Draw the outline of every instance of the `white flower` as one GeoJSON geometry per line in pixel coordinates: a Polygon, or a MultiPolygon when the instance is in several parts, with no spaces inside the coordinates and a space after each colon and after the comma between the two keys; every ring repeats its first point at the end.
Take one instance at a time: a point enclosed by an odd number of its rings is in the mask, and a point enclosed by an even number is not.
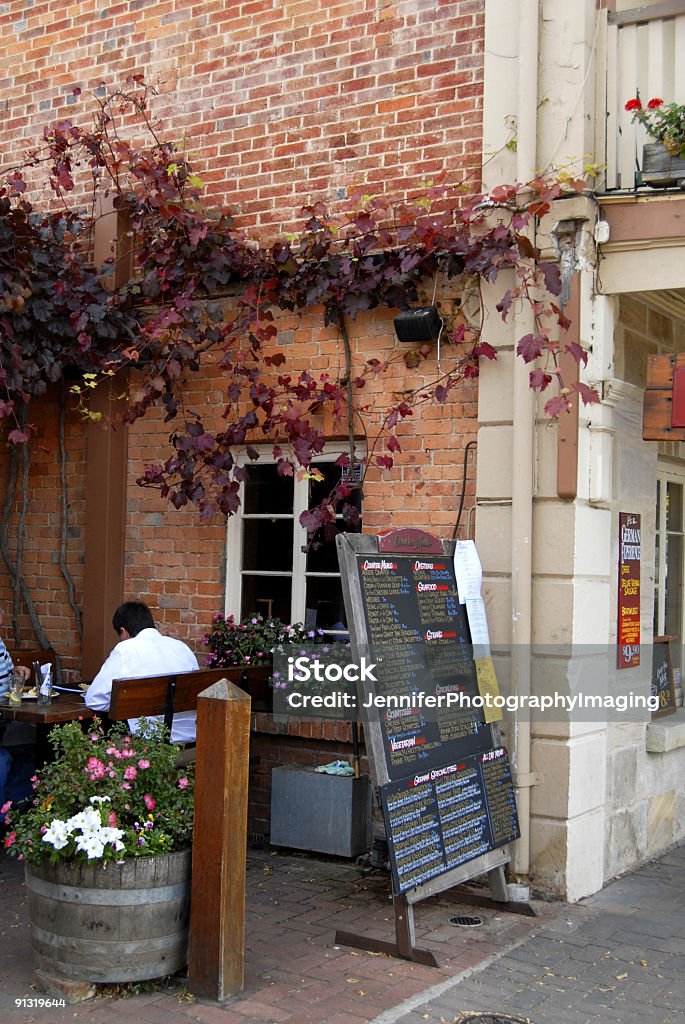
{"type": "Polygon", "coordinates": [[[90,803],[96,803],[111,802],[111,797],[107,796],[99,796],[95,795],[95,796],[90,797],[90,803]]]}
{"type": "MultiPolygon", "coordinates": [[[[125,845],[122,841],[125,832],[120,828],[102,825],[100,812],[90,805],[71,817],[68,821],[54,820],[41,838],[59,850],[68,845],[69,841],[73,838],[76,844],[76,850],[85,852],[89,860],[101,859],[108,844],[116,851],[125,850],[125,845]],[[77,836],[73,833],[78,831],[82,834],[77,836]]],[[[90,798],[99,803],[110,798],[90,798]]]]}
{"type": "Polygon", "coordinates": [[[96,859],[101,857],[104,851],[104,843],[94,834],[80,836],[76,841],[76,849],[86,852],[88,859],[96,859]]]}
{"type": "Polygon", "coordinates": [[[101,821],[99,812],[93,807],[87,807],[73,816],[67,821],[67,825],[73,829],[78,828],[84,831],[97,831],[101,826],[101,821]]]}
{"type": "MultiPolygon", "coordinates": [[[[98,834],[99,838],[105,843],[115,843],[119,842],[124,834],[123,830],[115,827],[103,827],[98,834]]],[[[122,843],[121,846],[115,846],[116,849],[124,848],[122,843]]]]}
{"type": "Polygon", "coordinates": [[[49,827],[43,835],[42,841],[50,843],[57,850],[61,849],[67,845],[71,836],[71,830],[67,822],[62,821],[58,819],[54,819],[49,827]]]}

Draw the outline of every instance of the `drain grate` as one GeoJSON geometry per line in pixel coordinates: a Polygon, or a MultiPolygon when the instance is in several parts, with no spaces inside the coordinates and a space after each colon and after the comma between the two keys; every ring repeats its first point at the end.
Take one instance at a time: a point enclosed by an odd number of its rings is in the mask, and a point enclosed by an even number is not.
{"type": "Polygon", "coordinates": [[[505,1013],[493,1012],[476,1012],[466,1011],[459,1014],[454,1020],[456,1024],[534,1024],[528,1017],[513,1016],[505,1013]]]}
{"type": "Polygon", "coordinates": [[[449,918],[449,923],[458,927],[464,927],[473,928],[482,926],[484,922],[482,918],[477,916],[470,916],[460,915],[449,918]]]}

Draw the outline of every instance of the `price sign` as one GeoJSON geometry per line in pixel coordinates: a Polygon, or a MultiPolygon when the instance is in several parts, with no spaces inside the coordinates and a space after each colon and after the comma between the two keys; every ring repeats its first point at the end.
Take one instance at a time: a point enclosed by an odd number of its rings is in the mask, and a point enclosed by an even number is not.
{"type": "Polygon", "coordinates": [[[659,708],[652,712],[652,718],[658,718],[674,713],[676,709],[674,680],[670,652],[670,637],[654,637],[651,684],[651,695],[659,698],[659,708]]]}
{"type": "Polygon", "coordinates": [[[619,560],[618,583],[618,669],[638,667],[640,663],[640,572],[641,550],[641,518],[639,514],[619,513],[619,560]]]}

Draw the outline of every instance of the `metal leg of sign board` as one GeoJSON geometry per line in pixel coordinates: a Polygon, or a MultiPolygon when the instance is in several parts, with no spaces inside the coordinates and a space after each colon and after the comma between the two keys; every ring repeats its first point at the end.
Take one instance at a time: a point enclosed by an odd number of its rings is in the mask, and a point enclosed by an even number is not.
{"type": "Polygon", "coordinates": [[[416,948],[414,944],[415,937],[413,911],[413,904],[432,895],[451,889],[479,875],[486,874],[490,883],[491,899],[499,907],[505,910],[509,903],[504,871],[505,866],[510,860],[506,847],[490,851],[400,896],[393,893],[396,938],[395,942],[374,939],[347,932],[337,931],[334,943],[373,952],[379,952],[431,966],[439,966],[433,954],[428,950],[416,948]]]}
{"type": "Polygon", "coordinates": [[[415,933],[413,907],[403,895],[399,896],[393,893],[393,905],[395,920],[395,942],[386,941],[344,931],[335,931],[335,944],[349,946],[374,953],[380,953],[433,967],[439,967],[438,961],[430,951],[415,946],[415,933]]]}
{"type": "Polygon", "coordinates": [[[525,916],[537,917],[537,913],[533,906],[526,902],[512,901],[509,897],[503,868],[499,867],[488,873],[490,884],[491,895],[487,896],[471,891],[466,886],[453,890],[453,898],[457,901],[474,907],[495,908],[505,912],[525,916]]]}

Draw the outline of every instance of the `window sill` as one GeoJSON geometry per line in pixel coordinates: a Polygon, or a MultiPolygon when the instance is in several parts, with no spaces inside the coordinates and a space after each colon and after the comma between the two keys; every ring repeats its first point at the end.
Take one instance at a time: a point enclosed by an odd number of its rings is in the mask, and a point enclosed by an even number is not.
{"type": "Polygon", "coordinates": [[[685,708],[680,707],[673,714],[649,723],[646,730],[646,750],[651,753],[665,753],[685,746],[685,708]]]}

